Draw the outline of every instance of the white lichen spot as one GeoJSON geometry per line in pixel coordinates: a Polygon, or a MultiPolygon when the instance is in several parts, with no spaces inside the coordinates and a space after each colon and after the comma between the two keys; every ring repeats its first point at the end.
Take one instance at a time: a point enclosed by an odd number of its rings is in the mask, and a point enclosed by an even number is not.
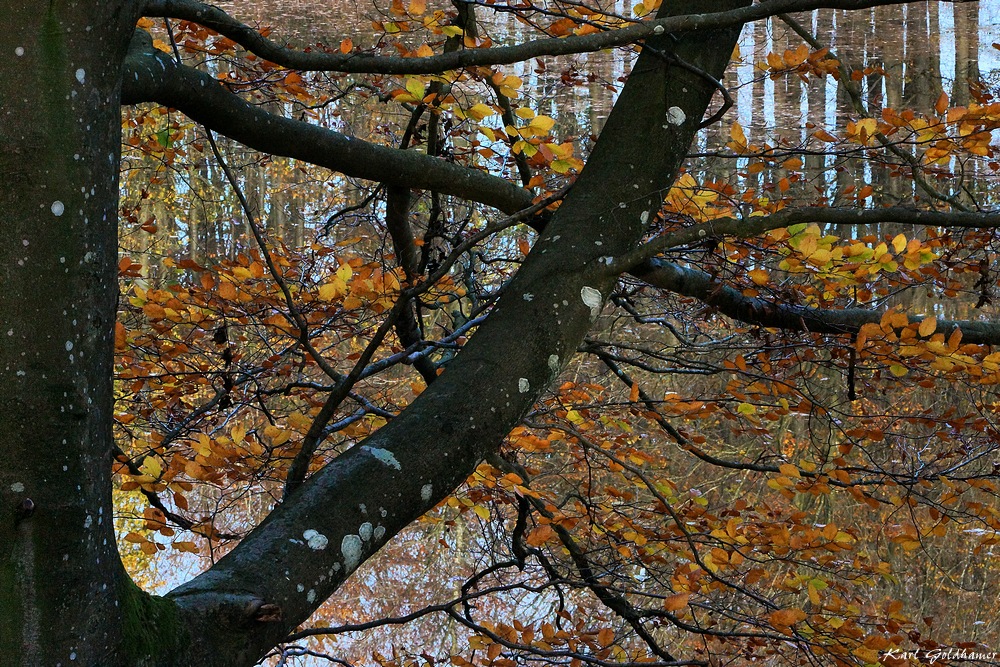
{"type": "Polygon", "coordinates": [[[306,597],[308,603],[312,603],[315,602],[316,598],[316,593],[314,589],[309,589],[309,590],[306,597]]]}
{"type": "Polygon", "coordinates": [[[93,522],[93,517],[89,514],[87,514],[85,519],[84,526],[85,529],[89,529],[92,526],[93,522]]]}
{"type": "Polygon", "coordinates": [[[591,318],[596,318],[601,309],[603,298],[600,291],[590,286],[583,286],[581,289],[581,298],[584,304],[590,308],[591,318]]]}
{"type": "Polygon", "coordinates": [[[308,547],[314,550],[324,550],[328,544],[328,538],[324,535],[313,529],[308,529],[302,533],[308,547]]]}
{"type": "Polygon", "coordinates": [[[74,346],[72,342],[67,340],[65,343],[65,347],[66,351],[70,351],[72,350],[74,346]]]}
{"type": "Polygon", "coordinates": [[[30,244],[29,240],[28,239],[24,239],[22,240],[22,244],[24,247],[28,247],[30,244]]]}
{"type": "Polygon", "coordinates": [[[665,28],[661,25],[658,25],[653,28],[653,34],[657,35],[661,35],[665,32],[665,28]]]}
{"type": "Polygon", "coordinates": [[[349,534],[344,537],[342,541],[341,549],[344,560],[344,564],[345,572],[350,573],[360,564],[362,552],[362,539],[357,535],[353,535],[349,534]]]}
{"type": "Polygon", "coordinates": [[[12,492],[19,493],[24,492],[25,488],[24,484],[20,482],[15,482],[10,485],[10,489],[12,492]]]}
{"type": "Polygon", "coordinates": [[[304,585],[300,583],[296,585],[296,591],[300,593],[305,591],[305,589],[304,585]]]}
{"type": "Polygon", "coordinates": [[[560,368],[560,364],[558,355],[553,354],[548,357],[547,363],[550,370],[553,374],[559,373],[560,368]]]}
{"type": "Polygon", "coordinates": [[[365,445],[361,448],[381,462],[398,470],[402,469],[401,465],[392,452],[383,448],[376,448],[365,445]]]}
{"type": "Polygon", "coordinates": [[[426,484],[421,487],[421,491],[420,493],[422,501],[429,502],[431,498],[433,490],[432,484],[426,484]]]}
{"type": "Polygon", "coordinates": [[[666,112],[667,123],[674,125],[680,125],[684,123],[686,119],[686,114],[680,107],[672,106],[666,112]]]}
{"type": "Polygon", "coordinates": [[[705,229],[702,229],[698,231],[698,236],[701,237],[705,237],[707,233],[705,229]]]}
{"type": "Polygon", "coordinates": [[[530,302],[534,297],[534,295],[530,293],[524,293],[522,297],[524,301],[528,301],[530,302]]]}
{"type": "Polygon", "coordinates": [[[57,217],[62,216],[65,211],[65,207],[62,201],[57,200],[52,203],[50,208],[52,213],[57,217]]]}
{"type": "Polygon", "coordinates": [[[24,56],[25,52],[25,51],[24,47],[20,46],[19,46],[15,48],[14,52],[16,56],[20,57],[24,56]]]}
{"type": "Polygon", "coordinates": [[[366,542],[370,540],[372,536],[373,532],[373,525],[369,522],[363,522],[359,527],[359,536],[362,540],[366,542]]]}
{"type": "Polygon", "coordinates": [[[385,535],[386,531],[384,526],[378,525],[374,531],[373,536],[376,541],[381,541],[385,535]]]}
{"type": "Polygon", "coordinates": [[[78,68],[75,73],[75,76],[77,80],[81,85],[85,83],[86,73],[83,68],[78,68]]]}
{"type": "Polygon", "coordinates": [[[523,377],[518,379],[518,387],[519,393],[527,393],[530,389],[530,384],[528,379],[523,377]]]}
{"type": "Polygon", "coordinates": [[[640,215],[640,223],[644,225],[647,224],[649,217],[649,211],[643,211],[640,215]]]}

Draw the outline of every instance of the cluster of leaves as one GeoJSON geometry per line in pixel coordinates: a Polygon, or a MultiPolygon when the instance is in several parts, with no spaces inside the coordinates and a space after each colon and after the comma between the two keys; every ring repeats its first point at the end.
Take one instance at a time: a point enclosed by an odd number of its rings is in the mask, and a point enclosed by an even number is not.
{"type": "MultiPolygon", "coordinates": [[[[969,625],[947,625],[947,598],[915,615],[900,600],[947,588],[966,551],[978,556],[963,572],[993,567],[1000,526],[994,465],[996,401],[990,392],[1000,378],[1000,356],[986,346],[962,343],[961,331],[939,331],[937,315],[960,318],[992,301],[992,233],[887,226],[847,230],[801,223],[751,239],[712,239],[667,255],[748,299],[812,309],[879,308],[884,313],[851,336],[789,335],[724,318],[693,298],[670,295],[624,278],[581,357],[493,458],[383,559],[390,580],[413,580],[429,558],[449,558],[460,576],[414,583],[407,601],[464,598],[446,608],[465,634],[434,655],[409,654],[390,639],[370,640],[352,656],[387,666],[433,664],[513,666],[531,658],[574,665],[658,660],[668,654],[724,661],[874,663],[887,647],[933,647],[969,625]],[[899,576],[928,559],[944,574],[921,581],[899,576]]],[[[213,551],[253,526],[275,500],[328,394],[355,367],[408,284],[388,243],[383,199],[312,168],[229,152],[248,172],[265,171],[269,177],[243,187],[298,192],[317,212],[298,231],[271,225],[274,237],[308,236],[300,250],[276,242],[262,249],[231,230],[244,212],[226,195],[197,129],[165,110],[151,109],[126,119],[125,141],[138,168],[126,177],[125,217],[131,232],[119,267],[125,296],[116,333],[120,499],[130,520],[122,538],[142,568],[171,542],[177,552],[213,551]],[[197,255],[188,212],[197,206],[231,247],[197,255]],[[355,231],[324,237],[321,211],[343,227],[353,209],[355,231]]],[[[842,114],[840,127],[809,126],[805,139],[773,137],[735,122],[704,163],[693,159],[650,220],[650,237],[714,220],[768,215],[796,206],[842,202],[872,208],[895,202],[888,193],[902,180],[907,194],[942,210],[951,196],[910,189],[917,176],[945,186],[963,169],[997,170],[990,140],[1000,109],[982,90],[976,102],[952,108],[946,95],[924,111],[891,108],[842,114]],[[820,170],[796,153],[825,153],[820,170]],[[710,158],[737,166],[720,176],[710,158]],[[828,171],[851,177],[828,184],[828,171]]],[[[159,47],[203,60],[225,84],[248,99],[389,144],[428,147],[431,123],[446,127],[442,158],[503,175],[525,162],[531,188],[559,182],[581,170],[587,146],[541,110],[539,90],[502,68],[473,68],[430,76],[349,76],[293,72],[244,53],[231,41],[183,21],[159,47]]],[[[406,365],[423,352],[444,365],[530,247],[527,234],[512,232],[486,238],[414,305],[426,347],[410,348],[388,333],[308,461],[313,470],[384,424],[426,386],[406,365]]],[[[488,49],[492,39],[457,25],[457,13],[395,0],[375,22],[371,47],[346,37],[327,52],[429,56],[451,45],[488,49]]],[[[422,253],[446,255],[486,222],[483,216],[433,196],[417,200],[408,213],[422,253]]],[[[827,77],[843,84],[884,76],[878,67],[849,71],[828,51],[799,45],[757,57],[762,78],[806,83],[827,77]]],[[[516,7],[520,22],[556,38],[622,25],[625,18],[573,2],[545,8],[525,2],[516,7]]],[[[371,570],[349,583],[369,596],[392,597],[371,570]]],[[[345,623],[365,621],[363,611],[332,603],[322,614],[345,623]]],[[[388,600],[368,607],[384,617],[395,613],[388,600]]],[[[419,646],[441,628],[422,625],[419,646]]],[[[632,9],[638,18],[657,8],[644,2],[632,9]]]]}

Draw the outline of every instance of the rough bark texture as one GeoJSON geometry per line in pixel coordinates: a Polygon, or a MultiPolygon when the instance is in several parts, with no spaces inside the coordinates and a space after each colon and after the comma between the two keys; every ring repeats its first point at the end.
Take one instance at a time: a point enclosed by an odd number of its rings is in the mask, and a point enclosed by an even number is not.
{"type": "Polygon", "coordinates": [[[121,61],[135,18],[127,1],[99,2],[0,2],[4,22],[0,33],[0,271],[0,475],[0,663],[20,666],[141,664],[120,654],[127,632],[118,598],[124,580],[113,533],[111,495],[112,356],[117,287],[117,214],[120,125],[118,107],[121,61]]]}

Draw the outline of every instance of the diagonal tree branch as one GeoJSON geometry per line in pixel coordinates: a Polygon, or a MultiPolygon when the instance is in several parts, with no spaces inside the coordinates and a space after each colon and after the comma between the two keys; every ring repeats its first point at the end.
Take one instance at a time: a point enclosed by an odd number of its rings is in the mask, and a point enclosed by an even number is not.
{"type": "MultiPolygon", "coordinates": [[[[660,204],[661,193],[674,179],[716,88],[703,79],[651,55],[641,55],[607,122],[589,162],[490,315],[441,376],[391,422],[309,478],[294,495],[274,509],[260,526],[210,569],[168,595],[188,627],[212,627],[212,632],[193,635],[189,651],[206,658],[206,666],[252,662],[311,614],[365,560],[371,557],[386,541],[453,491],[517,424],[579,346],[618,278],[600,271],[598,259],[605,254],[621,255],[640,241],[645,230],[641,214],[660,204]],[[668,107],[684,109],[683,120],[675,112],[665,124],[668,107]]],[[[652,44],[718,77],[726,67],[740,31],[736,28],[705,33],[662,36],[652,44]]],[[[741,6],[750,0],[687,0],[669,7],[741,6]]]]}

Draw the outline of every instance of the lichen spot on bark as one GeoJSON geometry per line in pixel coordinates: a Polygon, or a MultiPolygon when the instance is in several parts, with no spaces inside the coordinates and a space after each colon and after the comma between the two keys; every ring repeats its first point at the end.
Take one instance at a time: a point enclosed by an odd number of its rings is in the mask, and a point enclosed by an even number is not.
{"type": "Polygon", "coordinates": [[[373,532],[373,525],[369,522],[363,522],[359,527],[359,536],[362,541],[366,542],[370,540],[372,536],[373,532]]]}
{"type": "Polygon", "coordinates": [[[581,299],[585,305],[589,307],[591,315],[591,319],[595,319],[599,313],[602,305],[603,299],[600,291],[590,286],[583,286],[581,289],[581,299]]]}
{"type": "Polygon", "coordinates": [[[328,544],[328,538],[324,535],[313,529],[308,529],[303,532],[303,536],[306,541],[306,543],[312,550],[324,550],[328,544]]]}
{"type": "Polygon", "coordinates": [[[381,462],[398,470],[402,469],[401,465],[392,452],[386,449],[372,447],[364,445],[362,449],[381,462]]]}
{"type": "Polygon", "coordinates": [[[358,566],[361,560],[362,550],[362,541],[359,535],[350,534],[345,536],[342,541],[341,549],[344,560],[345,573],[350,573],[358,566]]]}
{"type": "Polygon", "coordinates": [[[686,114],[680,107],[672,106],[668,108],[666,114],[667,122],[672,125],[679,126],[683,124],[686,120],[686,114]]]}

